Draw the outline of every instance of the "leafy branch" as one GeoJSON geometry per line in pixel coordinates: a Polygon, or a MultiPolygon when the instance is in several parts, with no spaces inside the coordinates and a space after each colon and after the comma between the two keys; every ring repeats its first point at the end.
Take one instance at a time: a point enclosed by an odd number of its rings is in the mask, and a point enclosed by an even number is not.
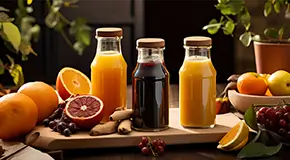
{"type": "MultiPolygon", "coordinates": [[[[220,11],[222,15],[219,21],[216,19],[212,19],[209,24],[203,27],[203,30],[207,30],[209,34],[215,34],[221,29],[225,35],[229,35],[233,36],[234,31],[238,26],[242,26],[244,28],[244,32],[239,36],[239,40],[246,46],[250,45],[251,41],[257,41],[280,42],[288,42],[289,38],[286,36],[288,32],[286,29],[286,25],[281,24],[281,26],[277,28],[269,27],[264,29],[263,34],[258,34],[250,31],[251,25],[251,15],[245,5],[245,0],[218,0],[218,4],[214,6],[220,11]],[[234,17],[237,19],[235,20],[229,17],[234,17]]],[[[266,18],[273,12],[277,14],[284,10],[285,19],[290,19],[290,5],[289,0],[267,0],[264,5],[263,13],[266,18]]]]}
{"type": "MultiPolygon", "coordinates": [[[[37,42],[40,35],[41,27],[36,23],[36,19],[31,15],[33,12],[33,8],[31,5],[33,2],[33,0],[17,0],[18,7],[15,11],[16,15],[16,18],[12,18],[8,16],[7,12],[10,12],[10,10],[0,6],[0,36],[4,41],[5,45],[10,52],[19,55],[20,52],[21,59],[24,61],[28,59],[28,55],[31,54],[37,55],[37,53],[33,50],[32,46],[32,42],[37,42]]],[[[49,11],[45,18],[45,23],[47,27],[59,32],[67,44],[72,48],[80,55],[82,55],[85,49],[89,46],[91,42],[90,35],[92,29],[87,24],[86,20],[82,18],[78,18],[74,20],[70,20],[65,17],[59,10],[63,7],[77,7],[77,2],[80,0],[46,0],[47,8],[48,6],[49,11]],[[68,29],[69,31],[67,34],[64,29],[68,29]],[[73,41],[69,40],[73,37],[73,41]]],[[[22,85],[24,82],[24,77],[21,65],[14,63],[14,59],[9,55],[5,55],[8,60],[7,64],[3,59],[0,59],[0,75],[4,74],[5,70],[8,70],[13,79],[14,83],[18,86],[22,85]]]]}

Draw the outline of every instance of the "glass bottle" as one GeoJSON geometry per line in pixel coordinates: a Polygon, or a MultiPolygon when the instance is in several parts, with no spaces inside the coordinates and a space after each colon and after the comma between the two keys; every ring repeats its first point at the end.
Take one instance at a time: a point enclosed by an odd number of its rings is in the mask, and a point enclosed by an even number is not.
{"type": "Polygon", "coordinates": [[[121,45],[122,34],[123,32],[121,28],[98,28],[96,31],[97,47],[96,54],[91,64],[91,71],[92,95],[99,97],[103,101],[104,105],[104,116],[101,122],[105,122],[109,121],[109,116],[118,108],[126,108],[126,101],[127,79],[127,64],[122,54],[121,45]]]}
{"type": "Polygon", "coordinates": [[[138,131],[159,131],[164,130],[168,128],[169,120],[169,73],[164,64],[163,51],[165,46],[165,42],[163,39],[155,38],[142,38],[137,40],[137,45],[138,55],[137,64],[132,74],[133,83],[132,88],[132,106],[134,113],[133,119],[133,123],[132,128],[138,131]]]}
{"type": "Polygon", "coordinates": [[[184,61],[179,71],[179,97],[180,119],[180,124],[185,127],[204,128],[211,128],[215,126],[216,112],[215,97],[216,99],[216,71],[212,63],[210,55],[210,51],[212,43],[212,38],[195,36],[196,37],[187,37],[184,39],[185,57],[184,61]]]}

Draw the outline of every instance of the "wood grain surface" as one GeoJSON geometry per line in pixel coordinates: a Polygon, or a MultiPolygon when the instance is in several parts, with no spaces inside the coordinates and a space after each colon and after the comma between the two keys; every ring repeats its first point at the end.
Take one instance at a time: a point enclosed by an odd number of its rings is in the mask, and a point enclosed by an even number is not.
{"type": "MultiPolygon", "coordinates": [[[[234,152],[230,153],[226,152],[216,149],[217,143],[199,143],[197,144],[175,145],[170,145],[166,146],[165,153],[163,156],[155,158],[156,157],[150,157],[142,156],[138,147],[107,148],[97,149],[83,149],[67,150],[63,150],[63,159],[66,160],[236,160],[237,153],[234,152]]],[[[281,151],[276,156],[264,158],[255,158],[255,160],[285,160],[289,159],[290,154],[289,149],[286,148],[281,151]]],[[[178,107],[178,85],[171,85],[170,97],[170,101],[171,107],[178,107]]],[[[131,88],[132,87],[128,86],[128,108],[130,108],[131,92],[131,88]]],[[[217,94],[221,93],[225,85],[223,84],[217,84],[217,94]]],[[[56,160],[62,160],[56,156],[56,160]]]]}
{"type": "Polygon", "coordinates": [[[170,110],[169,129],[164,131],[156,132],[141,132],[133,131],[128,135],[121,135],[117,133],[113,134],[96,136],[91,136],[86,132],[82,132],[66,137],[56,132],[52,132],[49,128],[41,126],[35,128],[31,133],[39,132],[40,136],[33,146],[38,148],[50,150],[67,149],[74,149],[97,148],[127,147],[136,146],[139,142],[143,136],[148,136],[154,139],[159,138],[165,140],[168,145],[200,143],[218,142],[229,130],[239,122],[239,120],[234,114],[230,113],[217,116],[216,123],[217,124],[214,128],[210,129],[199,129],[183,128],[179,123],[179,108],[171,108],[170,110]]]}

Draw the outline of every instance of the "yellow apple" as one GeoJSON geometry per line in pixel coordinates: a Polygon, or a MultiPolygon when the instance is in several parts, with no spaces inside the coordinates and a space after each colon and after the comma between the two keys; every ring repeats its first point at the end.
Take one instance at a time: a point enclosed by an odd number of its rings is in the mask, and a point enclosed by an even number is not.
{"type": "Polygon", "coordinates": [[[286,71],[282,70],[279,70],[270,75],[270,77],[268,79],[268,85],[269,89],[273,96],[283,96],[290,95],[290,73],[286,71]]]}

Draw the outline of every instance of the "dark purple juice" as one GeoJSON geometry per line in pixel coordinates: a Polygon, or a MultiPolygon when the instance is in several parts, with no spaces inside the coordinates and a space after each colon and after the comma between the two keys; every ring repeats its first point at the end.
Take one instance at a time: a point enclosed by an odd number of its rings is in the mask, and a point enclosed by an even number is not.
{"type": "Polygon", "coordinates": [[[133,127],[135,130],[146,131],[156,131],[163,130],[168,128],[169,118],[169,74],[165,66],[160,63],[153,62],[151,63],[138,63],[134,71],[132,76],[133,80],[133,92],[132,96],[133,105],[132,105],[134,112],[133,123],[133,127]]]}

